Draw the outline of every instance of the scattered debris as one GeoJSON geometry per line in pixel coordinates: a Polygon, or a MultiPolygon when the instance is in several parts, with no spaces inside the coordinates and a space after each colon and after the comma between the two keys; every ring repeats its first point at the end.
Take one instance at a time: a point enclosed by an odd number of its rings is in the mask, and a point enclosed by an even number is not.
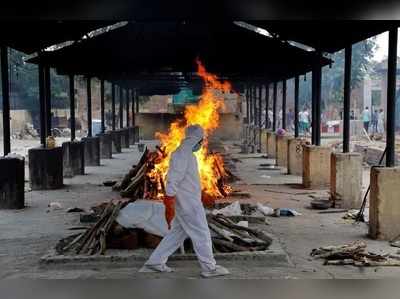
{"type": "Polygon", "coordinates": [[[70,213],[79,213],[84,212],[86,211],[82,209],[77,207],[75,207],[67,209],[67,211],[65,212],[70,213]]]}
{"type": "Polygon", "coordinates": [[[326,210],[318,212],[320,214],[331,214],[340,213],[344,213],[348,211],[347,209],[329,209],[331,210],[326,210]]]}
{"type": "Polygon", "coordinates": [[[361,267],[366,266],[400,266],[400,257],[387,254],[383,255],[373,253],[366,251],[367,246],[365,242],[360,241],[356,241],[351,243],[337,246],[331,246],[321,247],[317,249],[313,249],[310,255],[316,258],[324,259],[324,265],[352,265],[361,267]]]}
{"type": "Polygon", "coordinates": [[[80,217],[80,222],[83,223],[93,223],[97,222],[100,218],[98,215],[98,214],[92,212],[92,213],[85,214],[81,214],[80,217]]]}
{"type": "Polygon", "coordinates": [[[274,209],[270,207],[262,205],[263,204],[257,203],[256,206],[257,206],[257,210],[263,214],[265,216],[270,216],[274,214],[274,209]]]}
{"type": "MultiPolygon", "coordinates": [[[[361,210],[355,209],[350,209],[352,210],[348,210],[347,213],[341,218],[348,220],[357,220],[357,219],[359,215],[359,211],[361,210]]],[[[362,221],[364,222],[368,222],[369,220],[369,213],[368,209],[365,209],[363,214],[362,215],[362,221]]]]}
{"type": "Polygon", "coordinates": [[[62,207],[61,203],[57,202],[52,202],[48,204],[48,207],[46,211],[47,212],[58,210],[61,210],[62,208],[62,207]]]}
{"type": "Polygon", "coordinates": [[[325,210],[330,208],[331,206],[332,208],[332,202],[331,200],[321,199],[315,199],[310,202],[311,208],[321,210],[325,210]]]}
{"type": "Polygon", "coordinates": [[[395,247],[396,247],[400,248],[400,235],[390,241],[389,242],[390,246],[395,247]]]}
{"type": "Polygon", "coordinates": [[[219,209],[214,209],[212,212],[213,215],[217,215],[218,214],[226,216],[238,216],[242,215],[242,210],[239,201],[236,201],[231,204],[223,208],[219,209]]]}
{"type": "Polygon", "coordinates": [[[277,217],[286,216],[301,216],[302,214],[298,212],[293,209],[287,208],[276,208],[274,211],[274,212],[273,216],[277,217]]]}
{"type": "Polygon", "coordinates": [[[105,186],[110,187],[114,186],[117,182],[118,181],[110,180],[108,181],[104,181],[103,184],[105,186]]]}

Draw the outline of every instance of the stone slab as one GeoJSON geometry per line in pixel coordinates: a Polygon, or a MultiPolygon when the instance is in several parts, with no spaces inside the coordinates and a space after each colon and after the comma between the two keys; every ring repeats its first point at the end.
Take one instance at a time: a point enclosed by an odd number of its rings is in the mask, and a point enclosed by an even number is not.
{"type": "Polygon", "coordinates": [[[113,142],[112,135],[109,133],[101,133],[96,135],[100,138],[100,158],[103,159],[111,159],[112,157],[112,140],[113,142]]]}
{"type": "Polygon", "coordinates": [[[276,134],[273,132],[268,131],[267,134],[267,153],[269,158],[276,158],[276,134]]]}
{"type": "Polygon", "coordinates": [[[288,145],[289,139],[293,139],[293,137],[289,136],[281,135],[277,135],[276,138],[276,165],[278,166],[287,168],[288,162],[288,145]]]}
{"type": "Polygon", "coordinates": [[[324,188],[329,187],[330,183],[330,178],[331,154],[332,150],[330,147],[310,145],[303,145],[303,184],[305,188],[324,188]]]}
{"type": "Polygon", "coordinates": [[[121,153],[121,132],[118,130],[114,130],[116,131],[109,131],[112,137],[112,152],[113,154],[117,153],[121,153]]]}
{"type": "Polygon", "coordinates": [[[29,149],[28,154],[29,160],[30,186],[32,190],[39,190],[58,189],[63,187],[63,152],[61,147],[56,147],[51,149],[45,148],[33,148],[29,149]]]}
{"type": "Polygon", "coordinates": [[[332,153],[331,158],[331,180],[330,187],[331,199],[335,202],[335,206],[346,209],[359,209],[362,201],[362,174],[363,170],[362,163],[362,155],[358,153],[332,153]]]}
{"type": "Polygon", "coordinates": [[[304,138],[293,138],[288,141],[288,149],[287,168],[288,174],[302,176],[303,172],[303,145],[306,145],[308,141],[304,138]]]}
{"type": "Polygon", "coordinates": [[[86,137],[81,139],[84,144],[84,156],[85,166],[100,166],[100,138],[98,137],[86,137]]]}
{"type": "Polygon", "coordinates": [[[84,168],[85,164],[84,163],[84,146],[83,142],[77,141],[72,141],[62,143],[63,159],[63,173],[64,177],[72,177],[76,175],[82,175],[85,173],[84,168]]]}
{"type": "Polygon", "coordinates": [[[385,167],[375,167],[371,169],[370,179],[371,185],[369,205],[369,234],[373,239],[390,240],[397,238],[400,234],[400,202],[399,198],[400,190],[400,167],[395,167],[391,168],[385,167]]]}
{"type": "Polygon", "coordinates": [[[0,209],[21,209],[25,207],[25,194],[24,190],[25,182],[25,158],[0,157],[0,209]]]}
{"type": "Polygon", "coordinates": [[[121,132],[121,148],[129,148],[129,128],[124,128],[120,130],[121,132]]]}

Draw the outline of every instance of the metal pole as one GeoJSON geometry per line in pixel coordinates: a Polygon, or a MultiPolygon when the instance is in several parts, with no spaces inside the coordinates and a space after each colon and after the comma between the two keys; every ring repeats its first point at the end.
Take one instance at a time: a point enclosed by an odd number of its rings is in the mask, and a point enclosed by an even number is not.
{"type": "Polygon", "coordinates": [[[282,128],[285,129],[286,129],[286,90],[287,84],[286,80],[283,80],[282,85],[282,128]]]}
{"type": "Polygon", "coordinates": [[[52,126],[51,107],[51,82],[50,69],[47,65],[44,68],[44,73],[45,79],[44,77],[45,87],[45,108],[46,114],[45,112],[46,122],[46,133],[47,137],[52,135],[51,130],[52,126]]]}
{"type": "Polygon", "coordinates": [[[344,92],[343,115],[343,153],[348,153],[350,150],[350,110],[351,88],[351,75],[352,53],[352,45],[348,45],[345,49],[344,74],[344,92]]]}
{"type": "Polygon", "coordinates": [[[112,130],[114,131],[116,130],[116,126],[115,111],[115,85],[113,82],[111,88],[112,93],[111,97],[112,103],[112,130]]]}
{"type": "Polygon", "coordinates": [[[262,126],[262,85],[259,85],[259,94],[258,101],[259,99],[258,104],[258,126],[261,130],[262,126]]]}
{"type": "Polygon", "coordinates": [[[321,79],[322,74],[322,70],[321,65],[318,65],[317,67],[316,88],[316,130],[315,141],[315,145],[319,146],[321,143],[321,129],[320,131],[321,123],[321,89],[322,77],[321,79]]]}
{"type": "Polygon", "coordinates": [[[316,131],[315,127],[316,121],[316,116],[315,118],[316,112],[316,82],[315,84],[316,78],[316,74],[315,67],[313,67],[312,76],[312,92],[311,115],[311,142],[314,146],[316,144],[315,139],[316,131]]]}
{"type": "Polygon", "coordinates": [[[75,123],[75,93],[74,80],[74,76],[75,75],[71,74],[69,76],[69,86],[70,106],[70,121],[71,137],[71,141],[74,141],[75,139],[75,132],[76,128],[75,123]]]}
{"type": "Polygon", "coordinates": [[[126,126],[127,128],[130,127],[130,123],[129,110],[130,106],[129,105],[129,96],[130,90],[128,89],[125,90],[126,100],[126,126]]]}
{"type": "Polygon", "coordinates": [[[386,163],[386,167],[394,167],[396,163],[395,150],[395,128],[396,98],[396,83],[397,61],[397,54],[398,32],[398,28],[394,27],[389,30],[389,37],[388,60],[387,99],[387,107],[386,111],[387,115],[387,131],[386,140],[387,144],[386,163]]]}
{"type": "Polygon", "coordinates": [[[268,116],[269,108],[269,83],[267,83],[266,86],[266,90],[265,99],[266,103],[265,110],[265,129],[269,128],[269,114],[268,116]]]}
{"type": "Polygon", "coordinates": [[[11,152],[10,131],[10,102],[9,85],[8,62],[8,48],[5,46],[1,46],[0,51],[1,68],[2,88],[2,99],[3,121],[3,145],[4,153],[3,151],[4,157],[11,152]]]}
{"type": "Polygon", "coordinates": [[[120,86],[119,89],[119,119],[120,127],[122,130],[123,126],[123,90],[120,86]]]}
{"type": "Polygon", "coordinates": [[[298,120],[299,112],[299,76],[297,75],[295,76],[294,87],[294,128],[295,138],[299,137],[299,118],[298,120]]]}
{"type": "Polygon", "coordinates": [[[273,120],[272,129],[274,133],[276,130],[276,117],[277,95],[277,82],[274,82],[273,85],[273,120]]]}
{"type": "Polygon", "coordinates": [[[88,131],[88,137],[92,137],[92,112],[91,93],[91,77],[87,77],[87,113],[88,131]]]}
{"type": "Polygon", "coordinates": [[[104,85],[104,81],[102,78],[100,81],[100,95],[101,113],[101,133],[104,133],[105,131],[105,105],[104,100],[105,94],[104,85]]]}
{"type": "Polygon", "coordinates": [[[246,123],[248,126],[250,122],[249,119],[250,115],[249,106],[250,108],[249,103],[249,87],[247,84],[246,89],[245,95],[246,107],[246,123]]]}
{"type": "Polygon", "coordinates": [[[135,100],[136,108],[136,112],[138,113],[140,112],[139,109],[140,111],[139,107],[140,109],[139,104],[139,91],[137,91],[135,100]]]}
{"type": "Polygon", "coordinates": [[[46,115],[45,117],[46,111],[45,103],[46,99],[45,95],[44,68],[43,66],[40,62],[38,67],[39,91],[39,95],[40,115],[40,137],[41,145],[46,148],[46,115]]]}
{"type": "Polygon", "coordinates": [[[136,90],[135,88],[132,92],[132,126],[135,127],[135,100],[136,94],[136,90]]]}

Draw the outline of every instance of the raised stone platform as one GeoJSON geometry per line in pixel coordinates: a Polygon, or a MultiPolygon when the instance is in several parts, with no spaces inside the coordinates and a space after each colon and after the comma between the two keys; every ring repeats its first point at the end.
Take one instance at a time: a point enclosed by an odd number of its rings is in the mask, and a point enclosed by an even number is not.
{"type": "Polygon", "coordinates": [[[276,138],[276,162],[277,166],[283,167],[287,168],[288,164],[288,144],[289,140],[294,138],[292,136],[284,135],[277,135],[276,138]]]}
{"type": "Polygon", "coordinates": [[[276,135],[274,132],[268,131],[267,134],[267,153],[269,158],[276,158],[276,135]]]}
{"type": "Polygon", "coordinates": [[[63,156],[63,173],[64,177],[72,177],[76,175],[84,175],[84,146],[83,142],[78,141],[70,142],[65,142],[62,144],[63,156]]]}
{"type": "Polygon", "coordinates": [[[130,145],[134,145],[135,143],[135,129],[136,128],[132,127],[127,128],[129,129],[129,143],[130,145]]]}
{"type": "MultiPolygon", "coordinates": [[[[50,250],[48,254],[44,255],[40,260],[40,264],[51,265],[79,265],[115,265],[122,264],[127,266],[130,265],[142,265],[148,258],[153,250],[149,249],[124,250],[108,249],[105,255],[58,255],[54,250],[50,250]]],[[[291,264],[286,253],[281,247],[276,238],[273,238],[273,242],[268,250],[262,251],[226,253],[215,253],[214,255],[217,262],[222,261],[226,262],[245,261],[250,263],[254,262],[257,266],[290,266],[291,264]]],[[[169,261],[197,261],[197,258],[195,254],[183,254],[175,253],[169,259],[169,261]]]]}
{"type": "Polygon", "coordinates": [[[332,149],[329,147],[310,145],[304,145],[303,148],[303,184],[305,188],[324,188],[329,187],[330,182],[330,178],[331,156],[332,149]]]}
{"type": "Polygon", "coordinates": [[[113,131],[108,132],[111,134],[112,138],[112,152],[113,154],[117,153],[121,153],[121,131],[117,130],[113,131]]]}
{"type": "Polygon", "coordinates": [[[96,136],[100,138],[100,158],[103,159],[111,159],[112,157],[112,135],[109,133],[100,133],[96,136]]]}
{"type": "Polygon", "coordinates": [[[40,190],[57,189],[63,187],[63,152],[61,147],[51,148],[53,149],[43,148],[31,148],[28,152],[30,180],[30,185],[32,190],[40,190]]]}
{"type": "Polygon", "coordinates": [[[21,209],[25,207],[24,195],[25,175],[25,162],[24,158],[0,157],[0,209],[21,209]]]}
{"type": "Polygon", "coordinates": [[[302,176],[303,172],[303,145],[306,145],[308,141],[304,138],[293,138],[288,141],[288,160],[287,158],[288,163],[287,166],[288,174],[302,176]]]}
{"type": "Polygon", "coordinates": [[[85,166],[100,166],[100,138],[98,137],[86,137],[81,139],[84,144],[84,158],[85,166]]]}
{"type": "Polygon", "coordinates": [[[121,132],[121,147],[124,148],[129,148],[129,128],[124,128],[120,130],[121,132]]]}

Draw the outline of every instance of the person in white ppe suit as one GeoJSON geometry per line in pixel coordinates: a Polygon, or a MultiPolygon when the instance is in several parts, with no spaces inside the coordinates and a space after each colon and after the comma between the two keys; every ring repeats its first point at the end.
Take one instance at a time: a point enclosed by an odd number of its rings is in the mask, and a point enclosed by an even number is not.
{"type": "Polygon", "coordinates": [[[172,154],[167,175],[166,192],[166,197],[174,200],[176,198],[175,216],[172,222],[172,227],[168,233],[162,240],[140,271],[143,272],[170,272],[173,270],[166,265],[168,257],[174,253],[183,243],[186,238],[190,238],[202,270],[201,275],[204,277],[210,277],[230,274],[228,270],[221,266],[216,265],[212,250],[212,244],[210,231],[207,223],[205,211],[201,199],[201,185],[197,162],[196,158],[193,153],[199,150],[203,141],[204,133],[203,129],[198,125],[193,125],[186,128],[185,134],[185,138],[175,152],[172,154]]]}

